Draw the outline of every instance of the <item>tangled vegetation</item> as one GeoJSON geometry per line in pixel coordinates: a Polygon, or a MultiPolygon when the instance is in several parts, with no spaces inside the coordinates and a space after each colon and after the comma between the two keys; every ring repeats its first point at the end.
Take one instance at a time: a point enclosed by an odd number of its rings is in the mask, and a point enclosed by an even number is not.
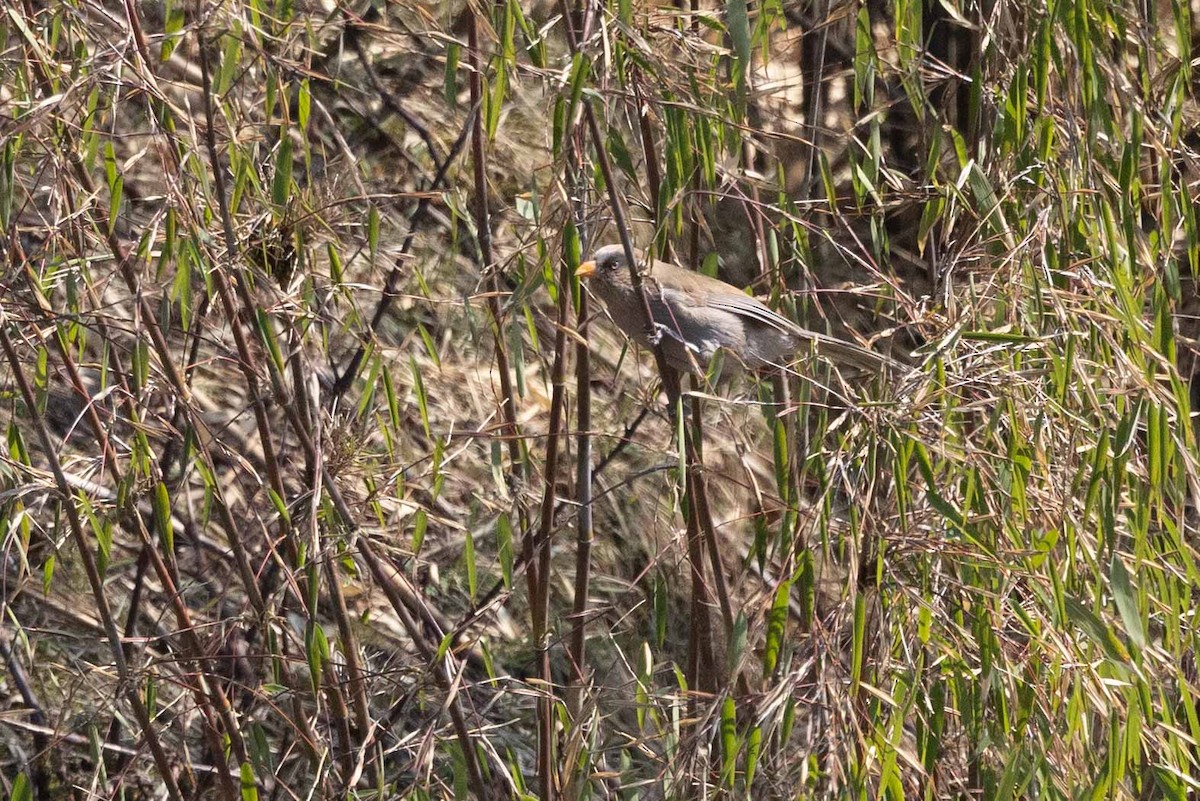
{"type": "Polygon", "coordinates": [[[1189,3],[1056,0],[1041,4],[898,0],[485,3],[13,0],[0,22],[0,389],[3,393],[0,781],[9,798],[521,798],[560,799],[809,798],[1192,798],[1200,787],[1196,604],[1200,458],[1191,408],[1197,346],[1197,20],[1189,3]],[[885,371],[854,370],[813,349],[784,371],[718,370],[686,381],[617,331],[574,274],[590,251],[623,241],[747,288],[799,323],[889,357],[885,371]]]}

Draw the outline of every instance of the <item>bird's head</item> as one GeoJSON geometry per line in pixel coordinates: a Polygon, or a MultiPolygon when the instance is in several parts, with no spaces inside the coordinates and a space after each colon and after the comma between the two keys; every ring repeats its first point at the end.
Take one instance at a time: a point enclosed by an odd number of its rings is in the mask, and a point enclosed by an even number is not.
{"type": "MultiPolygon", "coordinates": [[[[582,263],[576,271],[576,276],[583,280],[588,280],[595,285],[614,287],[624,287],[630,285],[629,269],[623,246],[619,244],[603,246],[595,251],[591,259],[582,263]]],[[[641,259],[641,254],[635,250],[635,257],[641,259]]]]}

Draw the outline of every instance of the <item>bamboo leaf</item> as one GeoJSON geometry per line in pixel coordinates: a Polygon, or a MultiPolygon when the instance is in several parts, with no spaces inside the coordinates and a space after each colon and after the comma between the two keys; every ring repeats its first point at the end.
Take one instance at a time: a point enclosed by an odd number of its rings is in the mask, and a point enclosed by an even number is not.
{"type": "Polygon", "coordinates": [[[293,160],[293,145],[286,129],[281,129],[279,146],[276,153],[274,176],[272,187],[272,201],[279,208],[285,206],[291,194],[292,186],[293,160]]]}
{"type": "Polygon", "coordinates": [[[259,797],[255,778],[252,766],[249,762],[241,763],[239,774],[240,778],[241,797],[242,801],[257,801],[259,797]]]}
{"type": "Polygon", "coordinates": [[[476,600],[477,592],[477,580],[474,536],[469,528],[465,531],[464,546],[464,560],[467,578],[469,599],[473,602],[476,600]]]}
{"type": "Polygon", "coordinates": [[[1146,648],[1146,634],[1134,587],[1129,574],[1119,556],[1114,553],[1110,565],[1110,577],[1114,599],[1125,630],[1134,646],[1140,651],[1146,648]]]}
{"type": "Polygon", "coordinates": [[[751,44],[748,6],[746,0],[727,0],[726,5],[727,26],[733,47],[733,65],[732,72],[737,101],[736,106],[739,110],[744,108],[746,96],[746,78],[751,62],[751,44]]]}
{"type": "Polygon", "coordinates": [[[174,528],[172,523],[171,506],[167,488],[164,482],[160,481],[156,484],[152,502],[154,517],[159,534],[164,545],[165,554],[174,554],[174,528]]]}
{"type": "Polygon", "coordinates": [[[733,699],[727,696],[722,703],[721,718],[722,762],[721,785],[728,788],[732,787],[736,773],[736,763],[738,750],[736,705],[733,699]]]}

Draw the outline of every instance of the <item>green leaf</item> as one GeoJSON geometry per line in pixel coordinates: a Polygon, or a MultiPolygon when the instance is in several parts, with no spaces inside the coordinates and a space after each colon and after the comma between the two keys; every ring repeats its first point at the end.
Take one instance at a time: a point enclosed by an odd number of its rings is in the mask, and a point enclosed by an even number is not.
{"type": "Polygon", "coordinates": [[[562,156],[562,147],[565,140],[566,130],[566,120],[567,104],[565,99],[560,96],[554,102],[551,127],[552,133],[552,152],[556,161],[562,156]]]}
{"type": "Polygon", "coordinates": [[[499,118],[506,99],[508,84],[508,71],[502,64],[497,70],[491,85],[491,90],[487,95],[487,100],[485,112],[485,128],[489,140],[494,140],[498,129],[499,118]]]}
{"type": "Polygon", "coordinates": [[[280,142],[276,153],[274,177],[272,188],[272,201],[278,207],[283,207],[287,202],[291,194],[293,165],[293,145],[287,129],[280,127],[280,142]]]}
{"type": "Polygon", "coordinates": [[[242,801],[257,801],[258,797],[257,785],[251,764],[247,761],[242,763],[240,767],[240,775],[241,795],[242,801]]]}
{"type": "Polygon", "coordinates": [[[268,496],[284,524],[290,526],[290,515],[288,511],[286,503],[282,497],[271,487],[267,487],[268,496]]]}
{"type": "Polygon", "coordinates": [[[399,409],[399,403],[393,382],[390,376],[390,372],[386,367],[382,367],[380,371],[384,387],[384,394],[388,409],[390,425],[394,428],[399,428],[402,421],[399,409]]]}
{"type": "Polygon", "coordinates": [[[249,751],[256,765],[265,771],[273,773],[276,768],[276,761],[274,757],[274,750],[265,728],[261,722],[255,721],[250,724],[248,737],[249,751]]]}
{"type": "Polygon", "coordinates": [[[474,538],[469,527],[465,530],[464,551],[464,559],[467,577],[469,597],[472,603],[476,600],[477,592],[477,579],[474,538]]]}
{"type": "Polygon", "coordinates": [[[412,539],[412,548],[415,555],[419,554],[424,540],[428,522],[428,515],[426,510],[422,508],[417,510],[414,516],[414,527],[412,539]]]}
{"type": "Polygon", "coordinates": [[[669,611],[668,583],[660,571],[656,571],[654,575],[653,592],[653,617],[655,625],[655,643],[657,648],[662,648],[665,642],[668,627],[670,622],[669,611]]]}
{"type": "Polygon", "coordinates": [[[242,35],[241,25],[234,25],[223,37],[225,46],[223,50],[219,68],[214,81],[215,95],[219,98],[224,97],[228,92],[234,77],[241,67],[242,35]]]}
{"type": "Polygon", "coordinates": [[[762,748],[763,736],[763,728],[755,725],[750,732],[746,742],[744,768],[744,786],[748,788],[753,787],[755,777],[762,748]]]}
{"type": "Polygon", "coordinates": [[[453,797],[454,801],[463,801],[477,796],[471,792],[471,778],[467,770],[465,757],[459,742],[455,741],[450,743],[449,750],[451,758],[453,797]]]}
{"type": "Polygon", "coordinates": [[[1064,595],[1063,601],[1068,618],[1074,625],[1085,633],[1096,645],[1100,647],[1109,659],[1119,664],[1123,664],[1127,661],[1128,657],[1119,641],[1114,638],[1110,629],[1098,616],[1072,596],[1064,595]]]}
{"type": "Polygon", "coordinates": [[[461,46],[456,42],[452,42],[447,45],[443,81],[443,97],[447,105],[452,108],[457,105],[458,90],[457,71],[459,64],[461,46]]]}
{"type": "Polygon", "coordinates": [[[431,428],[429,420],[428,401],[421,371],[414,358],[410,357],[410,367],[414,382],[414,392],[416,393],[418,408],[423,427],[424,432],[427,438],[432,438],[431,428]]]}
{"type": "Polygon", "coordinates": [[[740,110],[744,105],[746,93],[746,77],[751,61],[751,46],[747,0],[727,0],[726,7],[727,24],[733,48],[734,60],[732,72],[734,84],[737,95],[737,104],[740,110]]]}
{"type": "Polygon", "coordinates": [[[25,772],[18,772],[11,786],[10,801],[33,801],[33,795],[32,786],[25,772]]]}
{"type": "Polygon", "coordinates": [[[268,312],[260,308],[256,312],[256,319],[260,336],[267,352],[275,364],[276,369],[282,374],[285,370],[285,363],[268,312]]]}
{"type": "Polygon", "coordinates": [[[314,622],[310,622],[306,639],[306,653],[310,674],[311,688],[314,694],[319,694],[323,667],[328,661],[330,654],[329,643],[322,627],[314,622]]]}
{"type": "Polygon", "coordinates": [[[300,129],[302,133],[306,133],[310,116],[311,100],[311,93],[309,80],[307,78],[300,81],[298,92],[297,107],[297,118],[300,129]]]}
{"type": "Polygon", "coordinates": [[[866,603],[864,595],[858,594],[855,598],[853,617],[851,663],[851,670],[849,694],[852,698],[857,697],[862,676],[864,646],[866,634],[866,603]]]}
{"type": "Polygon", "coordinates": [[[109,234],[113,231],[120,213],[123,196],[123,177],[119,174],[111,142],[106,144],[105,160],[106,164],[107,184],[109,191],[108,220],[107,221],[109,234]]]}
{"type": "Polygon", "coordinates": [[[147,677],[144,703],[151,718],[157,716],[157,684],[152,674],[147,677]]]}
{"type": "Polygon", "coordinates": [[[786,630],[786,625],[789,613],[788,603],[790,595],[791,585],[791,580],[784,580],[777,587],[769,615],[763,661],[764,675],[772,675],[778,664],[779,655],[786,630]]]}
{"type": "Polygon", "coordinates": [[[52,554],[46,558],[42,568],[42,580],[43,594],[48,595],[51,589],[56,563],[56,557],[52,554]]]}
{"type": "Polygon", "coordinates": [[[79,493],[77,498],[97,542],[97,570],[103,577],[110,563],[113,539],[111,524],[96,514],[95,509],[85,494],[79,493]]]}
{"type": "Polygon", "coordinates": [[[330,277],[330,281],[334,284],[341,284],[344,279],[344,263],[340,256],[340,252],[332,241],[327,244],[327,256],[329,261],[330,277]]]}
{"type": "Polygon", "coordinates": [[[1125,630],[1134,646],[1139,650],[1146,648],[1146,635],[1137,599],[1137,595],[1129,574],[1119,556],[1114,553],[1110,565],[1111,585],[1115,602],[1125,630]]]}
{"type": "Polygon", "coordinates": [[[368,246],[372,257],[376,256],[380,232],[380,214],[378,209],[373,203],[368,210],[368,225],[367,229],[368,239],[368,246]]]}
{"type": "Polygon", "coordinates": [[[574,122],[587,78],[590,74],[590,60],[581,52],[576,52],[573,57],[571,73],[568,80],[569,96],[569,103],[563,118],[564,127],[569,126],[574,122]]]}
{"type": "Polygon", "coordinates": [[[8,229],[11,219],[16,183],[15,168],[21,137],[13,135],[5,142],[0,160],[0,228],[8,229]]]}
{"type": "Polygon", "coordinates": [[[175,0],[165,0],[162,13],[163,21],[163,36],[160,48],[160,60],[164,62],[169,60],[180,39],[177,35],[182,29],[186,20],[183,8],[177,5],[175,0]]]}
{"type": "Polygon", "coordinates": [[[791,496],[790,468],[788,450],[788,438],[787,425],[783,419],[776,418],[773,427],[773,458],[777,490],[784,505],[788,504],[791,496]]]}
{"type": "Polygon", "coordinates": [[[434,662],[438,663],[442,662],[449,651],[455,638],[455,631],[450,631],[445,634],[439,643],[439,646],[436,652],[434,662]]]}
{"type": "Polygon", "coordinates": [[[160,481],[156,484],[152,502],[155,521],[167,554],[174,554],[173,536],[174,532],[171,516],[171,507],[167,488],[164,482],[160,481]]]}
{"type": "Polygon", "coordinates": [[[606,149],[611,159],[629,178],[637,178],[637,170],[633,162],[632,156],[619,131],[616,127],[609,127],[606,143],[606,149]]]}
{"type": "Polygon", "coordinates": [[[732,697],[727,696],[722,704],[721,721],[722,761],[721,784],[726,787],[732,787],[735,777],[736,759],[738,750],[737,741],[737,725],[736,706],[732,697]]]}
{"type": "Polygon", "coordinates": [[[968,182],[976,200],[978,214],[989,223],[993,232],[1001,236],[1008,247],[1015,250],[1015,243],[1012,242],[1009,224],[1004,215],[1000,200],[986,175],[976,162],[972,161],[966,170],[968,182]]]}

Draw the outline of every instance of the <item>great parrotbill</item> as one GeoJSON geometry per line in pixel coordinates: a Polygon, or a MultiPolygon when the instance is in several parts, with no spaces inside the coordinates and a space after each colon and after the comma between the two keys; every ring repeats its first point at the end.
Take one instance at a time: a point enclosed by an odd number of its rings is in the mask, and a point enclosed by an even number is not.
{"type": "Polygon", "coordinates": [[[849,365],[876,373],[899,366],[887,357],[839,339],[804,329],[731,284],[661,261],[647,261],[640,251],[635,252],[654,326],[646,324],[646,303],[633,285],[622,245],[607,245],[596,250],[591,259],[582,263],[575,274],[586,281],[592,292],[604,302],[613,320],[628,335],[649,347],[655,337],[661,342],[667,362],[677,370],[693,373],[705,370],[714,354],[722,348],[750,368],[788,365],[806,344],[838,366],[849,365]]]}

